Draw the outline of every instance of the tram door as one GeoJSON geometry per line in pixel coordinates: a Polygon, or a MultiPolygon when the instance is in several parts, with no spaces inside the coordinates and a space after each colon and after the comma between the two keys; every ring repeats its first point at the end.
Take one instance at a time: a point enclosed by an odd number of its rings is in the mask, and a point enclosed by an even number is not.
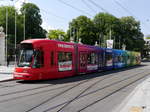
{"type": "Polygon", "coordinates": [[[86,73],[87,67],[87,52],[80,52],[79,57],[79,62],[80,60],[79,65],[79,73],[81,74],[84,73],[82,74],[86,73]]]}
{"type": "Polygon", "coordinates": [[[99,71],[103,70],[103,69],[105,65],[104,57],[104,53],[99,53],[98,57],[99,61],[99,71]]]}

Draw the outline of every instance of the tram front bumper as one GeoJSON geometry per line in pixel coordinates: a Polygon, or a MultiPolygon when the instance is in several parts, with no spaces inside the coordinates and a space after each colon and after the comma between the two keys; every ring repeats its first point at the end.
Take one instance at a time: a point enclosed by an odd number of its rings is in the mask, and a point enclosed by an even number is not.
{"type": "Polygon", "coordinates": [[[31,74],[27,73],[23,73],[15,72],[13,74],[13,79],[17,79],[26,80],[35,80],[35,77],[31,74]]]}

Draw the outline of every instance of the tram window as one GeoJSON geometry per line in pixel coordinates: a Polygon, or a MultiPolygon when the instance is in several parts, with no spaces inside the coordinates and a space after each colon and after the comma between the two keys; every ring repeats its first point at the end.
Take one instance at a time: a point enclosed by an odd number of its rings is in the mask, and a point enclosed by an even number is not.
{"type": "Polygon", "coordinates": [[[122,62],[122,57],[120,56],[118,56],[118,62],[122,62]]]}
{"type": "Polygon", "coordinates": [[[52,50],[51,55],[51,64],[53,67],[54,63],[54,52],[52,50]]]}
{"type": "Polygon", "coordinates": [[[70,52],[58,52],[58,70],[62,72],[63,71],[68,71],[72,70],[72,53],[70,52]]]}
{"type": "Polygon", "coordinates": [[[112,55],[111,54],[107,54],[106,56],[106,60],[112,60],[112,55]]]}
{"type": "Polygon", "coordinates": [[[98,60],[98,57],[96,53],[91,53],[89,54],[88,55],[88,64],[97,64],[98,60]]]}
{"type": "Polygon", "coordinates": [[[125,63],[126,58],[124,54],[122,57],[122,62],[125,63]]]}
{"type": "Polygon", "coordinates": [[[81,53],[80,56],[80,65],[81,67],[85,67],[86,65],[86,59],[87,61],[86,57],[87,57],[85,53],[81,53]]]}
{"type": "Polygon", "coordinates": [[[43,52],[38,50],[34,52],[34,57],[33,68],[39,68],[43,67],[44,63],[44,59],[43,52]]]}
{"type": "Polygon", "coordinates": [[[99,54],[99,66],[102,67],[103,65],[103,54],[99,54]]]}
{"type": "Polygon", "coordinates": [[[60,52],[58,54],[58,62],[62,62],[63,60],[63,54],[64,53],[60,52]]]}
{"type": "Polygon", "coordinates": [[[59,62],[72,61],[72,53],[70,52],[59,52],[58,55],[58,60],[59,62]]]}
{"type": "Polygon", "coordinates": [[[118,56],[115,56],[114,58],[114,62],[117,63],[118,61],[118,56]]]}

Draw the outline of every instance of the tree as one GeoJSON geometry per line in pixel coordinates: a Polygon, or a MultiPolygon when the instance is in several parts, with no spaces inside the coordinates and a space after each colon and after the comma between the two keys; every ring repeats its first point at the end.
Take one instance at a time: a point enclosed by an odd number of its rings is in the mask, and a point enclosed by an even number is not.
{"type": "MultiPolygon", "coordinates": [[[[8,54],[11,55],[13,54],[15,45],[15,37],[14,39],[15,35],[14,37],[15,33],[15,12],[16,14],[17,12],[16,9],[12,6],[1,6],[0,9],[0,27],[1,25],[4,29],[5,35],[6,33],[6,13],[7,15],[7,20],[8,18],[7,23],[7,46],[8,54]]],[[[22,32],[21,34],[22,30],[21,32],[22,29],[20,23],[20,21],[17,21],[17,37],[20,37],[17,39],[18,43],[20,42],[19,39],[21,39],[22,35],[21,37],[22,32]]],[[[19,17],[18,13],[16,16],[17,16],[17,20],[19,17]]]]}
{"type": "Polygon", "coordinates": [[[81,38],[82,43],[92,45],[94,45],[96,40],[97,40],[95,36],[94,31],[95,30],[94,25],[90,18],[89,18],[85,16],[81,16],[77,17],[78,18],[72,20],[69,24],[68,37],[73,37],[74,41],[77,42],[79,41],[79,38],[81,38]]]}
{"type": "Polygon", "coordinates": [[[111,38],[111,39],[117,40],[116,38],[118,37],[118,33],[117,33],[119,30],[119,25],[118,27],[119,23],[119,19],[112,15],[107,13],[100,13],[96,14],[96,15],[93,20],[96,30],[96,35],[98,38],[99,45],[100,43],[102,47],[106,47],[106,40],[111,38]],[[110,31],[112,36],[113,37],[110,37],[110,31]]]}
{"type": "Polygon", "coordinates": [[[21,8],[22,18],[25,14],[25,22],[26,30],[25,35],[26,33],[26,39],[29,38],[45,38],[46,31],[41,27],[42,21],[40,13],[40,9],[34,4],[30,3],[23,4],[23,7],[21,8]]]}
{"type": "Polygon", "coordinates": [[[8,46],[7,44],[8,50],[8,54],[11,55],[14,53],[15,41],[15,13],[16,15],[16,24],[17,30],[16,34],[17,38],[17,44],[18,44],[23,40],[24,28],[24,12],[26,16],[26,39],[31,38],[40,38],[45,37],[46,31],[41,27],[42,21],[39,8],[36,5],[29,3],[28,4],[24,4],[22,8],[21,9],[21,14],[18,14],[18,13],[15,8],[16,7],[10,6],[1,6],[0,9],[0,26],[3,26],[5,34],[6,32],[6,12],[8,16],[7,15],[8,20],[7,23],[7,38],[8,46]]]}
{"type": "Polygon", "coordinates": [[[124,17],[120,18],[120,20],[122,24],[122,28],[120,29],[122,29],[121,33],[122,31],[122,35],[121,39],[122,37],[122,42],[127,46],[127,48],[126,46],[127,50],[142,51],[144,48],[144,42],[145,44],[143,37],[143,33],[141,31],[140,26],[140,22],[135,20],[133,17],[124,17]]]}
{"type": "Polygon", "coordinates": [[[66,36],[66,34],[63,30],[57,29],[55,30],[49,30],[48,35],[49,38],[52,39],[61,40],[65,40],[66,36]]]}

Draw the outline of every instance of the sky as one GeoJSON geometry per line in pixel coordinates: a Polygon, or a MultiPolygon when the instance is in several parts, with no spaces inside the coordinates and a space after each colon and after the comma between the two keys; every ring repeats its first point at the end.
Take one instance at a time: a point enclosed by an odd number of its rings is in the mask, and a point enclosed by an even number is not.
{"type": "Polygon", "coordinates": [[[119,18],[127,16],[133,16],[136,20],[141,22],[141,31],[146,35],[150,34],[150,12],[149,14],[150,9],[149,4],[150,6],[150,0],[14,0],[13,2],[9,0],[0,0],[0,5],[7,5],[7,4],[11,5],[15,5],[16,8],[20,8],[22,3],[25,2],[27,3],[28,2],[36,4],[40,9],[42,17],[43,22],[42,25],[44,28],[48,30],[53,29],[62,29],[65,31],[67,31],[69,22],[73,21],[71,20],[81,15],[84,15],[92,19],[93,19],[96,14],[100,12],[107,12],[119,18]]]}

